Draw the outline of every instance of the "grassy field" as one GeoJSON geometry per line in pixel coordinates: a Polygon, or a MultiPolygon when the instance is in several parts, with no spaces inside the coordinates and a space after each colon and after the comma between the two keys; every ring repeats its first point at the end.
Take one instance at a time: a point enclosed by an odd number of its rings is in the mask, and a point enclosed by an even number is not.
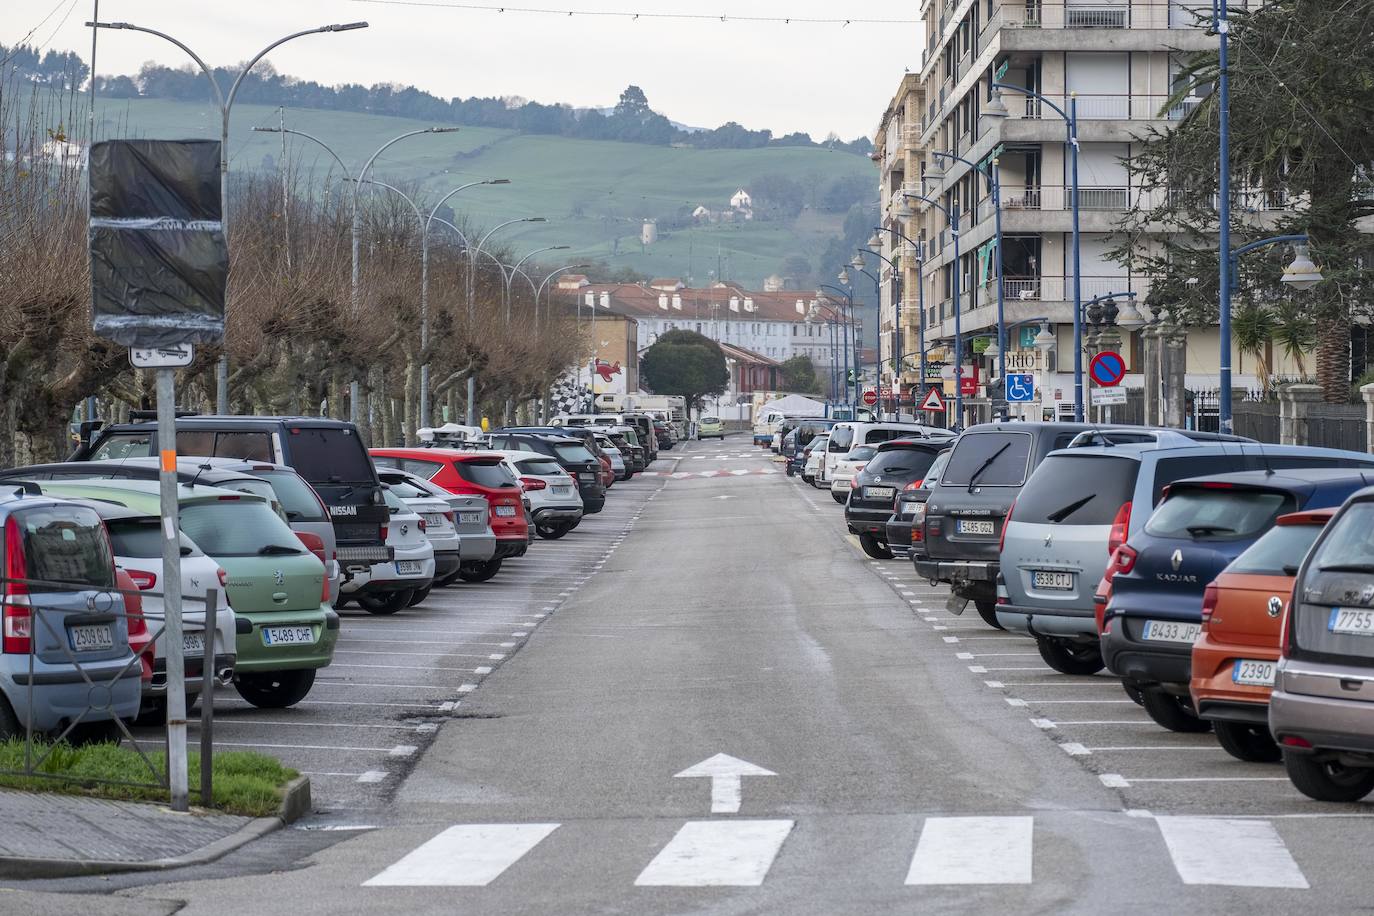
{"type": "MultiPolygon", "coordinates": [[[[519,216],[545,216],[549,224],[514,228],[501,236],[517,255],[547,245],[570,244],[564,263],[592,259],[654,275],[692,277],[699,283],[708,282],[720,264],[725,277],[755,287],[793,254],[814,260],[840,226],[842,215],[807,209],[797,221],[700,226],[663,234],[660,242],[642,251],[639,241],[641,221],[683,207],[725,208],[734,190],[765,174],[786,175],[821,193],[833,179],[853,175],[874,176],[872,164],[861,155],[811,148],[769,148],[754,150],[695,150],[522,134],[480,127],[462,127],[457,133],[409,138],[390,148],[374,165],[374,176],[389,182],[417,184],[431,200],[462,183],[489,177],[510,178],[510,186],[474,188],[449,202],[473,226],[488,226],[519,216]]],[[[210,105],[141,99],[104,101],[99,108],[103,134],[163,138],[212,137],[218,135],[218,113],[210,105]]],[[[353,170],[379,146],[399,133],[432,125],[406,119],[314,110],[288,110],[285,124],[328,142],[353,170]]],[[[232,114],[231,169],[248,170],[267,168],[282,156],[281,135],[252,132],[252,127],[278,125],[277,108],[239,103],[232,114]]],[[[309,141],[291,137],[287,157],[322,173],[334,166],[328,154],[309,141]]]]}

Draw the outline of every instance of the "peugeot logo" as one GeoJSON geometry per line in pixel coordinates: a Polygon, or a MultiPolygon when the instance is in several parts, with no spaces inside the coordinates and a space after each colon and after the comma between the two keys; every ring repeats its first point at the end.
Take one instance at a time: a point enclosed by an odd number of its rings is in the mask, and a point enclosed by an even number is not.
{"type": "Polygon", "coordinates": [[[1283,605],[1283,600],[1278,596],[1271,596],[1268,601],[1267,611],[1270,618],[1276,618],[1282,613],[1283,605]]]}
{"type": "Polygon", "coordinates": [[[1044,546],[1048,548],[1052,547],[1053,541],[1053,535],[1054,534],[1050,533],[1045,535],[1044,542],[1044,546]]]}
{"type": "Polygon", "coordinates": [[[284,573],[280,568],[274,571],[273,577],[276,585],[284,585],[285,579],[284,573]]]}
{"type": "Polygon", "coordinates": [[[1174,571],[1176,572],[1180,569],[1183,562],[1183,555],[1181,549],[1176,549],[1171,556],[1171,564],[1174,571]]]}

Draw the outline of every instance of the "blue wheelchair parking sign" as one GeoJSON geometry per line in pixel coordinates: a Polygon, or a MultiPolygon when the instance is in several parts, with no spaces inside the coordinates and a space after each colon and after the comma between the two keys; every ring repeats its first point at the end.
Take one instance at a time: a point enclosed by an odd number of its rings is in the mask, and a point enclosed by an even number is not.
{"type": "Polygon", "coordinates": [[[1034,402],[1035,398],[1035,389],[1034,376],[1030,374],[1008,374],[1006,381],[1006,401],[1016,403],[1034,402]]]}

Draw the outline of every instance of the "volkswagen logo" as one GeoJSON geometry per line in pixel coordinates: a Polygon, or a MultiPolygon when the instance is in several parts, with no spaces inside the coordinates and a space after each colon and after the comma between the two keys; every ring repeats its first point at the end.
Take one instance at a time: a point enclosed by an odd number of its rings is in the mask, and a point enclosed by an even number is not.
{"type": "Polygon", "coordinates": [[[1284,603],[1281,597],[1277,596],[1271,596],[1268,600],[1267,610],[1268,614],[1271,618],[1277,618],[1282,612],[1284,603]]]}
{"type": "Polygon", "coordinates": [[[280,569],[274,570],[273,576],[275,584],[279,585],[284,585],[285,579],[284,572],[280,569]]]}
{"type": "Polygon", "coordinates": [[[1171,556],[1171,561],[1172,569],[1176,572],[1180,569],[1183,562],[1183,555],[1181,549],[1176,549],[1171,556]]]}

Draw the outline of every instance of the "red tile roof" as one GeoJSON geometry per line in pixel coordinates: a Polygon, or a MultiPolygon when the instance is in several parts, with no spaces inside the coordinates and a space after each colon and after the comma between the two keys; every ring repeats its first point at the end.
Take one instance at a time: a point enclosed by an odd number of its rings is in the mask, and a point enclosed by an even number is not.
{"type": "MultiPolygon", "coordinates": [[[[577,295],[594,294],[599,308],[602,293],[609,293],[609,312],[634,317],[673,316],[710,319],[714,307],[722,318],[728,316],[733,320],[745,320],[751,317],[757,320],[803,322],[812,300],[817,298],[814,292],[787,290],[775,292],[747,291],[733,285],[722,285],[704,289],[685,288],[675,293],[662,292],[639,284],[594,284],[582,288],[577,295]],[[738,312],[730,308],[731,298],[738,299],[738,312]],[[674,308],[672,303],[675,296],[680,297],[681,309],[674,308]],[[754,311],[746,311],[745,300],[752,300],[754,311]],[[666,297],[668,304],[666,309],[660,307],[660,296],[666,297]],[[802,311],[798,312],[796,304],[799,300],[803,302],[802,311]]],[[[826,299],[833,306],[839,303],[832,295],[826,299]]]]}

